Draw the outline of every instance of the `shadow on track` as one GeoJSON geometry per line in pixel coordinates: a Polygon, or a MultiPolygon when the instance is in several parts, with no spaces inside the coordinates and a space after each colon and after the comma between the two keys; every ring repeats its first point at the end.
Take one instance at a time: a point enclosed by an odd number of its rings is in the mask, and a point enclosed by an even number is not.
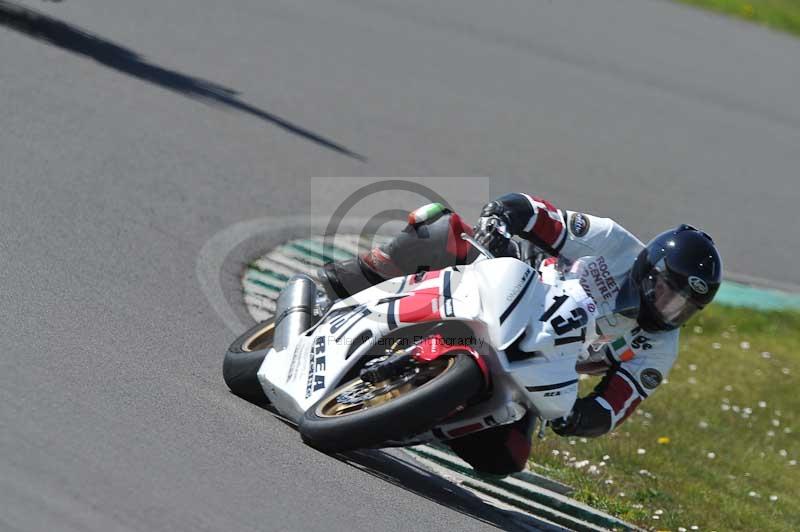
{"type": "MultiPolygon", "coordinates": [[[[409,456],[402,456],[400,449],[365,449],[344,453],[335,453],[330,456],[355,468],[430,501],[480,521],[504,530],[521,532],[542,531],[560,531],[564,529],[551,523],[542,521],[529,514],[514,510],[494,506],[470,491],[420,466],[409,456]]],[[[297,426],[278,412],[268,401],[251,401],[243,399],[267,411],[279,421],[296,430],[297,426]]]]}
{"type": "Polygon", "coordinates": [[[166,89],[209,104],[239,111],[264,120],[326,148],[362,161],[366,158],[315,133],[240,100],[236,91],[206,80],[186,75],[148,62],[136,52],[74,26],[13,2],[0,0],[0,25],[60,48],[90,58],[107,67],[166,89]]]}
{"type": "Polygon", "coordinates": [[[564,529],[542,521],[527,513],[493,506],[470,491],[417,465],[412,458],[381,450],[362,450],[335,456],[350,465],[410,492],[455,511],[504,530],[521,532],[562,530],[564,529]]]}

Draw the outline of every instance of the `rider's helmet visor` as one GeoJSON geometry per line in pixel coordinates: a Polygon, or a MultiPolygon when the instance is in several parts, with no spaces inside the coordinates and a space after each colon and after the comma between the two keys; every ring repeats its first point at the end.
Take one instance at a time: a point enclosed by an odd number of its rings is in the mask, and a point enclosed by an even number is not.
{"type": "Polygon", "coordinates": [[[672,327],[677,327],[683,324],[702,308],[693,301],[689,287],[679,287],[675,285],[663,269],[663,264],[655,266],[642,282],[642,287],[645,296],[649,302],[651,307],[657,314],[659,319],[664,323],[672,327]]]}

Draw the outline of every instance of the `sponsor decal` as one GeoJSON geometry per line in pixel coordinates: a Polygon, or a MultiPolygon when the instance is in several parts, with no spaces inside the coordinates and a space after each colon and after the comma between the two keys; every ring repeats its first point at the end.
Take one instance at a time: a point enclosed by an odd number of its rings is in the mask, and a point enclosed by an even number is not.
{"type": "Polygon", "coordinates": [[[309,355],[309,369],[306,388],[305,397],[309,398],[312,393],[325,387],[325,379],[324,372],[326,368],[325,352],[326,348],[326,336],[320,336],[315,340],[314,345],[309,355]]]}
{"type": "Polygon", "coordinates": [[[656,388],[661,382],[663,378],[661,373],[657,370],[653,368],[647,368],[640,373],[640,380],[645,388],[651,390],[656,388]]]}
{"type": "Polygon", "coordinates": [[[513,300],[516,295],[520,292],[526,281],[530,276],[533,270],[529,269],[525,271],[525,272],[521,278],[518,282],[506,296],[506,301],[509,302],[513,300]]]}
{"type": "Polygon", "coordinates": [[[588,218],[585,214],[581,213],[573,213],[570,217],[569,228],[571,233],[576,237],[581,237],[585,236],[588,232],[590,227],[590,222],[588,218]]]}
{"type": "Polygon", "coordinates": [[[301,352],[302,343],[298,343],[295,348],[286,379],[287,383],[295,378],[299,374],[298,370],[300,366],[301,356],[301,352]]]}
{"type": "Polygon", "coordinates": [[[631,343],[632,349],[643,350],[648,350],[652,348],[652,346],[649,342],[651,339],[643,335],[639,335],[634,337],[631,343]]]}
{"type": "Polygon", "coordinates": [[[445,302],[445,316],[448,317],[452,317],[454,316],[453,301],[452,299],[446,299],[445,302]]]}
{"type": "Polygon", "coordinates": [[[605,258],[601,256],[595,260],[588,263],[580,281],[581,286],[589,297],[599,304],[607,300],[615,299],[620,289],[618,284],[611,273],[605,258]]]}
{"type": "Polygon", "coordinates": [[[702,279],[696,276],[689,276],[688,281],[689,285],[694,292],[701,294],[707,294],[709,289],[707,283],[702,279]]]}

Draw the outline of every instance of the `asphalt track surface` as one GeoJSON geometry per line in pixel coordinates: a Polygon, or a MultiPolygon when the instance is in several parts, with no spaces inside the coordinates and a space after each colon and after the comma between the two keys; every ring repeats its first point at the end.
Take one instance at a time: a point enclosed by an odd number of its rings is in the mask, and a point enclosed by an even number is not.
{"type": "MultiPolygon", "coordinates": [[[[474,217],[488,194],[520,189],[538,193],[565,207],[612,216],[645,238],[678,221],[694,221],[716,236],[731,271],[800,285],[800,270],[791,268],[800,240],[795,218],[800,147],[800,41],[661,1],[535,1],[416,0],[168,1],[74,0],[18,3],[0,0],[0,272],[0,530],[478,530],[494,525],[510,528],[515,516],[492,510],[459,489],[380,453],[363,455],[355,466],[306,448],[289,426],[227,392],[220,375],[221,355],[238,328],[210,303],[195,272],[203,245],[235,224],[261,217],[307,216],[315,195],[342,194],[339,180],[311,181],[312,176],[494,176],[442,192],[461,212],[474,217]]],[[[256,244],[232,250],[220,275],[232,301],[238,263],[256,244]]],[[[414,206],[414,193],[390,197],[399,209],[414,206]]]]}

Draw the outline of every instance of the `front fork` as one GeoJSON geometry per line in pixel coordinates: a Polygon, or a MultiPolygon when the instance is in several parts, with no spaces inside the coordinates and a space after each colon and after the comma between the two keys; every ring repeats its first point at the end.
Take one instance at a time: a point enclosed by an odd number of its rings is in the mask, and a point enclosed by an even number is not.
{"type": "MultiPolygon", "coordinates": [[[[484,393],[491,388],[491,375],[489,367],[479,353],[470,346],[458,344],[449,345],[440,334],[433,334],[400,353],[388,354],[367,365],[361,370],[360,377],[366,382],[376,383],[405,371],[410,364],[427,364],[443,356],[471,356],[479,367],[484,378],[484,393]]],[[[408,445],[433,441],[445,441],[483,430],[512,423],[524,417],[527,411],[524,406],[514,401],[508,401],[489,411],[479,407],[475,415],[468,418],[453,419],[467,407],[463,405],[448,416],[449,421],[436,426],[430,430],[395,444],[408,445]]]]}

